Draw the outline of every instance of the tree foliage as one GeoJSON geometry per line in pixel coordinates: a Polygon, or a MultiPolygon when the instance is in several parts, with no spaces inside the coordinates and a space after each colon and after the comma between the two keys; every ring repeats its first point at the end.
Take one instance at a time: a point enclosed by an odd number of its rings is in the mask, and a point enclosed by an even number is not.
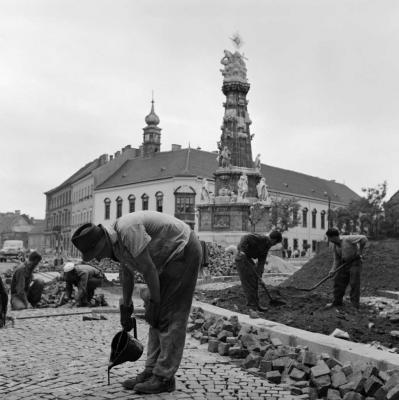
{"type": "Polygon", "coordinates": [[[266,206],[260,202],[253,204],[250,209],[250,219],[252,231],[255,231],[256,225],[262,221],[266,220],[266,228],[268,231],[273,230],[277,230],[281,232],[284,232],[291,228],[296,226],[300,223],[298,211],[300,206],[296,198],[280,198],[278,199],[273,199],[270,206],[266,206]]]}

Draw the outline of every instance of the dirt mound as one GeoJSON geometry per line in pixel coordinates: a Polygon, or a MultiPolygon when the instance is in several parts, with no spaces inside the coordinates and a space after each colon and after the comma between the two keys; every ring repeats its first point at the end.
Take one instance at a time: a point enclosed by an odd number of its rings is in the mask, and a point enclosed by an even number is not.
{"type": "MultiPolygon", "coordinates": [[[[324,307],[328,300],[327,294],[317,293],[299,293],[288,288],[278,288],[269,287],[272,297],[284,300],[287,304],[277,307],[268,306],[269,301],[261,288],[260,293],[260,303],[269,308],[265,313],[259,313],[261,317],[301,329],[329,335],[337,328],[349,333],[351,340],[356,342],[369,343],[377,341],[390,348],[399,346],[399,338],[391,337],[390,332],[398,329],[398,323],[385,318],[380,317],[375,309],[362,303],[359,312],[349,306],[343,308],[326,310],[324,307]]],[[[203,291],[199,288],[196,292],[196,299],[234,311],[248,314],[249,310],[246,304],[246,300],[240,285],[222,290],[203,291]]]]}
{"type": "MultiPolygon", "coordinates": [[[[364,252],[364,256],[363,269],[361,279],[361,296],[366,296],[381,295],[380,290],[399,290],[399,240],[385,240],[369,242],[364,252]]],[[[332,250],[325,246],[307,263],[279,286],[284,287],[288,287],[292,286],[302,288],[307,288],[311,287],[327,275],[332,266],[333,258],[333,254],[332,250]]],[[[318,287],[314,292],[323,293],[332,289],[332,280],[329,280],[318,287]]]]}
{"type": "Polygon", "coordinates": [[[273,273],[276,273],[291,274],[295,272],[299,269],[299,267],[292,264],[283,260],[283,259],[277,256],[270,254],[269,253],[267,260],[268,263],[265,269],[273,273]]]}

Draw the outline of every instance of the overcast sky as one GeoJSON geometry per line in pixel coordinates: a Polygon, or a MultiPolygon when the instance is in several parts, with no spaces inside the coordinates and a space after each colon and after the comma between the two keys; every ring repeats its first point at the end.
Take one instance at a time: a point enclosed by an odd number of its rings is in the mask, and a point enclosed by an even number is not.
{"type": "Polygon", "coordinates": [[[138,148],[141,143],[145,117],[150,111],[152,89],[155,94],[155,109],[161,121],[163,151],[170,150],[172,143],[214,151],[220,137],[223,112],[221,61],[224,49],[234,50],[230,37],[238,31],[245,42],[241,49],[247,59],[248,79],[251,85],[248,109],[252,121],[253,153],[261,153],[263,163],[341,182],[360,194],[362,187],[373,187],[387,179],[390,196],[399,189],[398,157],[399,143],[399,1],[331,0],[225,0],[141,0],[37,0],[33,1],[1,0],[0,5],[0,212],[19,210],[41,219],[46,211],[44,192],[58,185],[83,165],[104,153],[112,154],[128,144],[138,148]]]}

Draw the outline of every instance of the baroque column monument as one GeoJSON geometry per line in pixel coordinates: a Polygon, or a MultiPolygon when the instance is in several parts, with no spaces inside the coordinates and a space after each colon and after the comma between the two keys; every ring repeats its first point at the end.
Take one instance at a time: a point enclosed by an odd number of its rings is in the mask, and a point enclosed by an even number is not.
{"type": "MultiPolygon", "coordinates": [[[[236,243],[244,232],[251,231],[250,214],[251,206],[259,202],[257,188],[261,178],[259,153],[254,163],[252,156],[252,148],[251,143],[254,135],[250,133],[251,121],[247,109],[248,101],[246,97],[250,87],[247,78],[247,70],[243,55],[237,50],[233,53],[225,49],[221,63],[223,67],[221,71],[223,78],[222,92],[226,97],[226,101],[222,104],[225,110],[221,129],[222,133],[218,145],[219,153],[217,157],[218,167],[214,173],[215,181],[215,191],[214,196],[198,204],[199,220],[199,234],[201,239],[227,243],[236,243]]],[[[256,231],[266,231],[266,220],[256,224],[256,231]]]]}

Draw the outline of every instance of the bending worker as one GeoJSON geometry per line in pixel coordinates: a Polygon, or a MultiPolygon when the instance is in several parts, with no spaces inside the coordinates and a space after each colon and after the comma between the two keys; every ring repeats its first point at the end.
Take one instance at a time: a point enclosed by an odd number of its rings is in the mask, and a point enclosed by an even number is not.
{"type": "Polygon", "coordinates": [[[327,304],[327,308],[343,305],[343,299],[347,286],[350,285],[350,301],[355,308],[359,308],[360,298],[360,279],[362,263],[362,257],[364,248],[368,240],[365,235],[346,235],[340,236],[339,231],[335,228],[329,228],[326,233],[329,242],[334,243],[334,258],[333,265],[330,271],[330,275],[334,274],[336,269],[341,265],[345,263],[347,264],[344,268],[338,271],[335,276],[334,281],[333,293],[334,299],[332,303],[327,304]]]}
{"type": "Polygon", "coordinates": [[[95,289],[102,285],[103,276],[102,272],[90,265],[80,264],[75,265],[73,262],[67,262],[64,266],[64,279],[66,282],[66,289],[65,291],[67,300],[71,298],[73,291],[73,286],[77,286],[78,290],[75,300],[77,306],[85,306],[89,305],[94,295],[95,289]]]}
{"type": "Polygon", "coordinates": [[[171,392],[175,390],[175,374],[181,362],[185,341],[187,324],[199,268],[202,256],[200,243],[195,234],[188,225],[173,216],[153,211],[141,211],[128,214],[120,218],[109,228],[101,225],[85,224],[76,231],[72,238],[72,242],[82,253],[84,260],[110,258],[121,262],[123,295],[120,306],[121,326],[128,332],[134,327],[131,317],[133,310],[132,296],[134,285],[134,272],[138,271],[143,275],[150,293],[150,299],[146,303],[145,319],[150,324],[147,357],[144,371],[138,374],[135,378],[126,380],[122,385],[127,389],[132,389],[140,393],[152,393],[171,392]]]}
{"type": "Polygon", "coordinates": [[[280,232],[276,231],[272,231],[268,236],[256,233],[250,233],[243,236],[240,241],[237,247],[237,253],[235,259],[237,269],[241,282],[242,287],[247,300],[248,307],[262,311],[268,310],[259,304],[258,285],[259,281],[258,274],[261,278],[263,274],[267,256],[270,248],[282,241],[282,236],[280,232]],[[254,261],[256,259],[256,264],[254,261]]]}
{"type": "Polygon", "coordinates": [[[36,307],[41,299],[44,287],[44,282],[41,278],[33,279],[33,274],[34,270],[42,259],[42,256],[34,250],[29,256],[28,260],[20,264],[13,273],[11,284],[11,310],[20,310],[28,308],[30,303],[32,307],[36,307]]]}

